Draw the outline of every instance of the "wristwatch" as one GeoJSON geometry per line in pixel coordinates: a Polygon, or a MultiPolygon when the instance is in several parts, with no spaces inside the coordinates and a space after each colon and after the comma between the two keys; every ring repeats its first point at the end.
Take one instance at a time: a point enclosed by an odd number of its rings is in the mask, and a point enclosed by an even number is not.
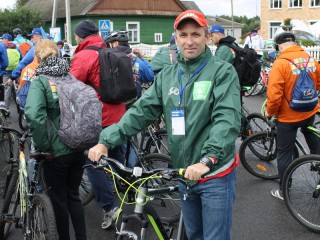
{"type": "Polygon", "coordinates": [[[208,167],[209,167],[210,170],[212,170],[214,166],[215,162],[216,159],[214,158],[206,157],[202,157],[200,160],[201,163],[208,167]]]}

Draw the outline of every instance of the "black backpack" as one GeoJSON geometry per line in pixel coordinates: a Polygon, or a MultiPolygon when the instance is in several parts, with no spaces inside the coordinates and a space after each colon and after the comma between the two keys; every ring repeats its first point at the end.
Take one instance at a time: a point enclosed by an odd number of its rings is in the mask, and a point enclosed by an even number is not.
{"type": "Polygon", "coordinates": [[[95,50],[99,52],[100,72],[100,88],[98,89],[93,86],[100,95],[101,101],[108,103],[116,103],[125,102],[134,98],[137,96],[137,92],[133,76],[132,69],[132,65],[131,58],[124,52],[116,48],[102,48],[95,46],[89,46],[85,49],[90,49],[95,50]]]}
{"type": "Polygon", "coordinates": [[[260,77],[261,67],[261,63],[257,54],[255,50],[250,48],[246,45],[243,49],[235,43],[230,44],[226,43],[221,43],[219,46],[225,45],[234,50],[236,55],[233,64],[237,72],[241,86],[254,86],[258,81],[260,77]]]}

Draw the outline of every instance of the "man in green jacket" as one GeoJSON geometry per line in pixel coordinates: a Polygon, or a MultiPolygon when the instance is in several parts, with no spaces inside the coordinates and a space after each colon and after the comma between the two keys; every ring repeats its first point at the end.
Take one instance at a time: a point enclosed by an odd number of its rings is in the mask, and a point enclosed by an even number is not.
{"type": "Polygon", "coordinates": [[[223,26],[222,26],[218,24],[215,24],[210,27],[211,39],[213,43],[217,46],[217,48],[215,52],[215,56],[220,59],[230,63],[232,64],[235,58],[235,51],[226,45],[223,44],[234,44],[235,38],[231,36],[226,36],[224,30],[223,26]]]}
{"type": "Polygon", "coordinates": [[[152,69],[156,75],[157,74],[165,67],[165,66],[170,65],[177,63],[177,57],[178,51],[174,36],[172,36],[170,40],[169,46],[160,48],[157,53],[153,56],[151,63],[152,69]]]}
{"type": "Polygon", "coordinates": [[[98,161],[102,155],[108,155],[108,150],[123,143],[128,137],[137,133],[156,120],[161,114],[165,116],[173,167],[178,168],[187,168],[184,177],[189,180],[189,186],[180,185],[181,204],[188,239],[222,239],[226,240],[230,239],[230,233],[232,217],[232,211],[235,195],[235,183],[236,167],[239,161],[235,156],[235,142],[240,130],[240,87],[237,74],[231,64],[219,60],[213,56],[210,50],[206,45],[210,39],[207,21],[202,13],[192,10],[187,10],[177,17],[174,24],[175,39],[180,51],[177,57],[178,64],[165,67],[158,75],[154,83],[145,93],[126,113],[119,122],[102,131],[98,144],[89,150],[89,160],[98,161]]]}

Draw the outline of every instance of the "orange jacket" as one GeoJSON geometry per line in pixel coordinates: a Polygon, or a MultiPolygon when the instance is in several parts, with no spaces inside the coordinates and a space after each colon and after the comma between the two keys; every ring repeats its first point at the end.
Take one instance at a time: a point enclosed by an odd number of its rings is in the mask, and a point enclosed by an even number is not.
{"type": "Polygon", "coordinates": [[[24,68],[23,69],[21,72],[20,78],[20,82],[18,87],[18,91],[20,89],[23,84],[27,81],[33,80],[30,78],[35,78],[35,70],[39,65],[38,61],[36,57],[34,57],[33,61],[24,68]]]}
{"type": "MultiPolygon", "coordinates": [[[[279,56],[277,60],[273,64],[268,83],[267,98],[268,96],[267,106],[266,110],[269,115],[274,116],[278,116],[278,122],[296,122],[304,120],[310,117],[316,113],[319,109],[319,105],[313,110],[309,112],[296,112],[290,108],[289,103],[294,85],[299,75],[294,73],[297,69],[295,65],[291,63],[285,59],[289,59],[299,66],[300,68],[304,67],[308,60],[309,56],[300,46],[292,46],[283,51],[279,56]]],[[[314,81],[317,90],[320,90],[320,64],[311,56],[308,65],[308,72],[311,77],[314,81]]]]}

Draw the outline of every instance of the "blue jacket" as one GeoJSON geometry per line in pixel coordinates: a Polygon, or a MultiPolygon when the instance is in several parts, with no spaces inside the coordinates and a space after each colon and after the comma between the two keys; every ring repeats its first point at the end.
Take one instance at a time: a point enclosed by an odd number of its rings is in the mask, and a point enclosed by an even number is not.
{"type": "Polygon", "coordinates": [[[15,70],[13,72],[12,70],[11,77],[9,78],[13,79],[13,80],[18,78],[19,77],[20,77],[21,72],[23,69],[25,67],[30,63],[33,61],[35,52],[35,46],[33,46],[27,53],[19,63],[15,70]]]}
{"type": "Polygon", "coordinates": [[[152,82],[154,79],[154,73],[151,66],[149,62],[143,59],[136,57],[134,65],[136,65],[137,66],[139,70],[139,74],[138,74],[140,82],[144,82],[144,83],[148,82],[152,82]]]}
{"type": "Polygon", "coordinates": [[[8,58],[7,54],[6,47],[1,41],[0,43],[0,76],[2,76],[4,74],[5,70],[8,66],[8,58]]]}

